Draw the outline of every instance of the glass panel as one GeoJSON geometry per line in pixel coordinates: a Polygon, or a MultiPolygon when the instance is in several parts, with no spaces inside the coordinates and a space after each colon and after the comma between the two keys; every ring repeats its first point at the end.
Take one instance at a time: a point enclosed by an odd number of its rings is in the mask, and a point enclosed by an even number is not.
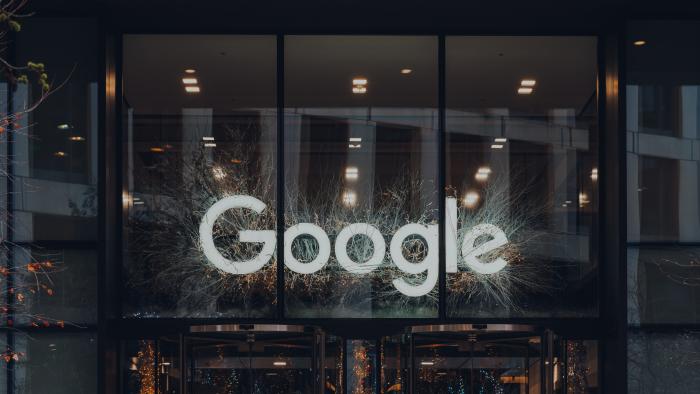
{"type": "Polygon", "coordinates": [[[179,337],[174,337],[164,337],[157,340],[136,340],[126,341],[124,345],[123,372],[122,371],[124,394],[180,394],[181,362],[179,352],[179,337]]]}
{"type": "Polygon", "coordinates": [[[409,369],[410,365],[409,348],[409,339],[407,335],[397,335],[399,336],[386,337],[382,338],[381,343],[380,355],[381,377],[380,392],[394,394],[407,393],[409,381],[409,369]]]}
{"type": "Polygon", "coordinates": [[[437,316],[437,171],[437,37],[345,36],[290,36],[285,38],[285,174],[286,185],[285,216],[286,225],[285,248],[285,306],[288,317],[433,317],[437,316]]]}
{"type": "Polygon", "coordinates": [[[700,276],[697,244],[700,240],[700,170],[698,150],[700,133],[700,21],[639,21],[628,24],[626,55],[627,161],[627,206],[628,268],[628,322],[632,325],[657,324],[697,324],[700,320],[700,305],[697,301],[700,276]]]}
{"type": "Polygon", "coordinates": [[[96,323],[97,319],[97,252],[90,250],[77,250],[73,249],[57,250],[35,249],[31,250],[13,247],[14,266],[17,273],[14,277],[14,293],[16,306],[15,317],[17,325],[59,326],[74,324],[78,325],[96,323]]]}
{"type": "Polygon", "coordinates": [[[414,361],[416,389],[414,393],[466,393],[535,394],[541,392],[541,374],[542,360],[540,355],[541,347],[539,338],[529,338],[493,333],[480,336],[466,335],[424,336],[414,335],[414,361]]]}
{"type": "MultiPolygon", "coordinates": [[[[97,240],[97,203],[98,97],[99,45],[98,25],[93,19],[58,19],[32,18],[23,22],[22,31],[14,40],[18,65],[31,61],[45,64],[47,73],[56,90],[33,111],[18,120],[21,131],[14,133],[13,154],[19,159],[14,162],[13,203],[13,241],[53,240],[97,240]]],[[[24,110],[40,99],[41,89],[38,84],[30,84],[31,90],[24,84],[19,84],[13,96],[16,113],[24,110]]]]}
{"type": "Polygon", "coordinates": [[[566,372],[566,394],[579,394],[598,393],[598,342],[591,340],[570,340],[566,342],[566,372]]]}
{"type": "Polygon", "coordinates": [[[633,331],[628,335],[628,392],[640,394],[681,393],[696,393],[700,387],[700,374],[695,373],[700,363],[700,335],[696,332],[688,332],[648,333],[633,331]]]}
{"type": "Polygon", "coordinates": [[[376,343],[372,341],[358,339],[356,340],[350,340],[346,341],[346,366],[347,374],[346,381],[348,393],[359,394],[372,394],[376,393],[376,387],[378,376],[377,372],[378,364],[376,343]]]}
{"type": "Polygon", "coordinates": [[[220,316],[269,317],[274,313],[276,300],[275,210],[276,88],[276,39],[271,36],[126,35],[124,39],[124,209],[125,213],[124,314],[128,317],[216,317],[220,316]]]}
{"type": "Polygon", "coordinates": [[[593,37],[446,37],[447,210],[446,214],[447,314],[454,317],[564,317],[595,316],[597,312],[598,131],[597,124],[597,40],[593,37]]]}
{"type": "Polygon", "coordinates": [[[344,393],[343,388],[344,378],[343,374],[344,350],[344,342],[341,338],[334,336],[328,335],[325,340],[324,376],[324,393],[344,393]]]}
{"type": "Polygon", "coordinates": [[[34,333],[30,336],[16,335],[16,350],[23,355],[15,365],[14,381],[15,385],[14,394],[54,393],[59,394],[92,394],[97,392],[97,335],[93,333],[78,334],[58,333],[34,333]]]}

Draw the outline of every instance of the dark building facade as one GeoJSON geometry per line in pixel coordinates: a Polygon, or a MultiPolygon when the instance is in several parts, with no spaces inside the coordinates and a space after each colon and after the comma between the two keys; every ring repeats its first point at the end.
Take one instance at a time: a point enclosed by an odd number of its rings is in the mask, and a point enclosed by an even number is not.
{"type": "Polygon", "coordinates": [[[2,82],[3,113],[19,115],[3,138],[4,206],[9,215],[3,228],[6,317],[1,340],[6,347],[0,389],[8,393],[358,393],[700,393],[700,292],[700,7],[691,4],[498,2],[485,4],[446,2],[146,2],[102,0],[30,3],[32,14],[12,38],[6,57],[15,64],[42,61],[56,89],[35,111],[23,112],[41,93],[27,85],[2,82]]]}

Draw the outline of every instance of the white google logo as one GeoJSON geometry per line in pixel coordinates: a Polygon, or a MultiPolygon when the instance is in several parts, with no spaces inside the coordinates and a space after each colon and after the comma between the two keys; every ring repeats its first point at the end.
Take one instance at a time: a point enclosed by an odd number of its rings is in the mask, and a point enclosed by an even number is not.
{"type": "MultiPolygon", "coordinates": [[[[391,238],[389,250],[393,263],[402,271],[408,274],[427,273],[425,281],[415,286],[401,278],[394,279],[392,283],[400,293],[410,297],[418,297],[429,293],[437,283],[439,266],[438,249],[438,226],[409,223],[399,228],[391,238]],[[419,263],[410,262],[404,256],[402,250],[404,241],[411,235],[418,235],[427,242],[428,250],[426,257],[419,263]]],[[[276,248],[276,233],[272,230],[241,230],[238,241],[246,243],[262,243],[263,247],[259,254],[250,260],[234,261],[223,256],[216,248],[213,237],[213,226],[221,214],[230,209],[247,209],[260,214],[266,209],[266,205],[255,197],[243,195],[234,195],[219,200],[208,209],[201,222],[199,230],[201,247],[207,259],[219,269],[225,272],[242,275],[255,272],[269,262],[276,248]]],[[[334,250],[338,263],[351,273],[360,275],[369,273],[378,268],[384,260],[386,249],[384,237],[376,227],[366,223],[353,223],[343,228],[335,239],[334,250]],[[353,261],[347,253],[347,242],[356,235],[366,235],[373,243],[373,254],[367,261],[360,263],[353,261]]],[[[284,264],[290,270],[300,274],[312,274],[322,269],[328,262],[331,252],[331,242],[326,232],[320,227],[312,223],[300,223],[288,228],[284,235],[284,264]],[[298,261],[292,253],[292,242],[301,235],[313,237],[318,244],[318,254],[312,261],[305,263],[298,261]]],[[[488,262],[482,261],[480,257],[508,243],[505,233],[493,224],[480,224],[470,229],[463,238],[460,250],[463,263],[478,274],[494,274],[506,267],[507,261],[500,257],[488,262]],[[485,235],[489,240],[476,245],[476,240],[485,235]]],[[[457,225],[457,203],[455,198],[447,198],[445,230],[446,238],[446,272],[453,273],[458,271],[457,225]]]]}

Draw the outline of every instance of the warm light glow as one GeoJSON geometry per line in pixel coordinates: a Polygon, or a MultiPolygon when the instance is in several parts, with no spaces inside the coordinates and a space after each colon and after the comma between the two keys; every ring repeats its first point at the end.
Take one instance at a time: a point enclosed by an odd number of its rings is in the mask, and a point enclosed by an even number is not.
{"type": "Polygon", "coordinates": [[[491,173],[491,169],[488,167],[480,167],[475,175],[475,179],[478,181],[483,181],[481,182],[488,180],[489,174],[491,173]]]}
{"type": "Polygon", "coordinates": [[[352,90],[353,93],[356,94],[365,94],[367,90],[365,87],[353,87],[352,90]]]}
{"type": "Polygon", "coordinates": [[[191,77],[186,77],[182,79],[183,84],[189,85],[193,85],[198,83],[198,82],[197,78],[191,77]]]}
{"type": "Polygon", "coordinates": [[[412,73],[413,70],[408,68],[401,69],[401,74],[407,75],[412,73]]]}
{"type": "Polygon", "coordinates": [[[421,364],[423,366],[433,366],[435,363],[432,361],[421,361],[420,365],[421,364]]]}
{"type": "Polygon", "coordinates": [[[358,179],[359,175],[359,171],[357,167],[347,167],[345,171],[345,179],[348,180],[354,180],[358,179]]]}
{"type": "Polygon", "coordinates": [[[517,91],[519,93],[517,94],[525,95],[530,94],[533,92],[533,88],[529,87],[519,87],[517,91]]]}
{"type": "Polygon", "coordinates": [[[480,173],[484,173],[489,174],[492,172],[490,168],[490,167],[485,166],[483,167],[479,167],[478,171],[476,172],[480,173]]]}
{"type": "Polygon", "coordinates": [[[274,361],[273,364],[275,366],[286,366],[287,364],[287,362],[285,361],[274,361]]]}
{"type": "Polygon", "coordinates": [[[597,168],[593,168],[591,172],[591,173],[590,177],[593,182],[594,180],[594,182],[598,180],[598,170],[597,168]]]}
{"type": "Polygon", "coordinates": [[[185,86],[185,91],[188,93],[199,93],[200,91],[200,87],[198,86],[185,86]]]}
{"type": "Polygon", "coordinates": [[[478,193],[474,191],[468,191],[463,198],[463,204],[468,208],[472,208],[476,206],[479,201],[480,197],[478,193]]]}
{"type": "Polygon", "coordinates": [[[356,86],[363,86],[367,85],[368,82],[366,78],[358,77],[357,77],[353,79],[352,84],[356,86]]]}
{"type": "Polygon", "coordinates": [[[225,178],[227,174],[226,173],[221,167],[214,167],[212,170],[213,174],[215,179],[220,180],[225,178]]]}
{"type": "Polygon", "coordinates": [[[197,71],[194,69],[193,69],[189,68],[191,69],[187,69],[183,70],[185,71],[185,73],[189,74],[193,74],[197,71]]]}
{"type": "Polygon", "coordinates": [[[361,142],[362,140],[362,138],[360,137],[350,137],[349,140],[349,142],[361,142]]]}
{"type": "Polygon", "coordinates": [[[72,141],[84,141],[85,139],[84,137],[80,136],[72,136],[68,138],[72,141]]]}
{"type": "Polygon", "coordinates": [[[164,152],[164,148],[160,147],[151,147],[149,150],[154,153],[162,153],[164,152]]]}
{"type": "Polygon", "coordinates": [[[582,208],[589,203],[590,203],[587,193],[583,192],[580,192],[578,198],[579,203],[579,207],[582,208]]]}
{"type": "Polygon", "coordinates": [[[644,40],[637,40],[632,43],[636,46],[642,46],[646,45],[646,41],[644,40]]]}
{"type": "Polygon", "coordinates": [[[234,164],[240,164],[243,162],[239,159],[231,159],[230,162],[234,164]]]}
{"type": "Polygon", "coordinates": [[[60,130],[67,130],[71,128],[71,125],[67,123],[63,123],[65,124],[61,124],[57,125],[57,128],[60,130]]]}
{"type": "Polygon", "coordinates": [[[353,207],[356,205],[357,201],[357,196],[355,192],[351,190],[348,190],[343,193],[342,197],[342,201],[345,206],[349,207],[353,207]]]}
{"type": "Polygon", "coordinates": [[[504,143],[507,142],[507,138],[501,137],[496,137],[498,138],[494,138],[494,142],[500,143],[504,143]]]}
{"type": "Polygon", "coordinates": [[[492,144],[491,147],[493,149],[502,149],[503,147],[503,145],[501,144],[492,144]]]}
{"type": "Polygon", "coordinates": [[[351,149],[357,149],[361,148],[361,144],[350,144],[347,146],[351,149]]]}
{"type": "Polygon", "coordinates": [[[62,151],[58,151],[54,153],[54,156],[59,157],[63,157],[67,156],[67,153],[62,151]]]}
{"type": "Polygon", "coordinates": [[[536,80],[532,79],[523,79],[521,82],[521,86],[526,87],[532,87],[536,85],[536,80]]]}

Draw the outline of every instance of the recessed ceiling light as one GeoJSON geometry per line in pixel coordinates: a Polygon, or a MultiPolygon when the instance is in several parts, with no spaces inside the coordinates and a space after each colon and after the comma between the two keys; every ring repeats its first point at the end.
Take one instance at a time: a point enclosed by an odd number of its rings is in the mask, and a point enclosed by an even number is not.
{"type": "Polygon", "coordinates": [[[359,175],[359,171],[357,167],[346,167],[345,174],[345,179],[350,180],[354,180],[358,179],[359,175]]]}
{"type": "Polygon", "coordinates": [[[352,92],[355,94],[365,94],[367,90],[365,87],[360,87],[356,86],[352,88],[352,92]]]}
{"type": "Polygon", "coordinates": [[[479,167],[477,172],[480,173],[484,173],[489,174],[493,171],[489,167],[483,166],[485,167],[479,167]]]}
{"type": "Polygon", "coordinates": [[[362,138],[360,137],[350,137],[349,140],[349,142],[361,142],[362,140],[362,138]]]}
{"type": "Polygon", "coordinates": [[[480,197],[478,193],[474,191],[471,191],[466,193],[463,199],[463,203],[466,207],[471,208],[475,207],[478,202],[480,197]]]}
{"type": "Polygon", "coordinates": [[[204,143],[204,147],[208,148],[212,148],[217,146],[217,144],[212,142],[207,142],[209,143],[204,143]]]}
{"type": "Polygon", "coordinates": [[[85,139],[84,137],[80,136],[72,136],[68,138],[72,141],[84,141],[85,139]]]}
{"type": "Polygon", "coordinates": [[[151,147],[149,150],[154,153],[162,153],[164,152],[164,148],[160,147],[151,147]]]}
{"type": "Polygon", "coordinates": [[[357,149],[361,148],[361,144],[350,144],[347,146],[351,149],[357,149]]]}
{"type": "Polygon", "coordinates": [[[189,74],[193,74],[197,71],[195,69],[189,68],[191,69],[187,69],[183,70],[185,71],[185,73],[189,74]]]}
{"type": "Polygon", "coordinates": [[[352,83],[353,85],[358,86],[363,86],[367,85],[368,81],[366,78],[362,77],[355,77],[357,78],[353,78],[352,83]]]}
{"type": "Polygon", "coordinates": [[[530,94],[533,92],[533,88],[531,87],[519,87],[517,91],[519,93],[517,94],[525,95],[530,94]]]}
{"type": "Polygon", "coordinates": [[[432,361],[421,361],[421,365],[426,366],[433,366],[434,364],[434,362],[432,361]]]}
{"type": "Polygon", "coordinates": [[[409,68],[405,68],[400,70],[401,74],[407,75],[412,73],[413,70],[409,68]]]}
{"type": "Polygon", "coordinates": [[[59,157],[63,157],[67,156],[67,153],[62,151],[58,151],[54,153],[54,156],[59,157]]]}
{"type": "Polygon", "coordinates": [[[67,123],[65,123],[57,125],[57,128],[60,130],[67,130],[71,128],[71,125],[67,123]]]}
{"type": "Polygon", "coordinates": [[[598,180],[598,170],[597,168],[593,168],[591,172],[591,173],[590,177],[593,182],[594,180],[594,182],[598,180]]]}
{"type": "Polygon", "coordinates": [[[287,362],[285,361],[274,361],[273,364],[275,366],[286,366],[287,364],[287,362]]]}
{"type": "Polygon", "coordinates": [[[494,142],[500,143],[504,143],[507,142],[507,138],[501,137],[496,137],[498,138],[494,138],[494,142]]]}
{"type": "Polygon", "coordinates": [[[198,82],[197,78],[191,77],[186,77],[182,79],[183,84],[189,85],[193,85],[198,83],[198,82]]]}
{"type": "Polygon", "coordinates": [[[188,93],[199,93],[200,91],[200,87],[198,86],[185,86],[185,91],[188,93]]]}
{"type": "Polygon", "coordinates": [[[491,147],[493,149],[502,149],[503,147],[503,145],[501,144],[492,144],[491,147]]]}
{"type": "Polygon", "coordinates": [[[632,43],[636,46],[642,46],[646,45],[647,42],[644,40],[637,40],[632,43]]]}
{"type": "Polygon", "coordinates": [[[521,86],[526,87],[532,87],[536,85],[536,80],[532,79],[523,79],[521,82],[521,86]]]}
{"type": "Polygon", "coordinates": [[[204,141],[213,141],[216,139],[212,136],[203,136],[202,139],[204,141]]]}
{"type": "Polygon", "coordinates": [[[475,175],[475,179],[482,182],[488,180],[489,175],[490,174],[486,173],[477,172],[475,175]]]}

